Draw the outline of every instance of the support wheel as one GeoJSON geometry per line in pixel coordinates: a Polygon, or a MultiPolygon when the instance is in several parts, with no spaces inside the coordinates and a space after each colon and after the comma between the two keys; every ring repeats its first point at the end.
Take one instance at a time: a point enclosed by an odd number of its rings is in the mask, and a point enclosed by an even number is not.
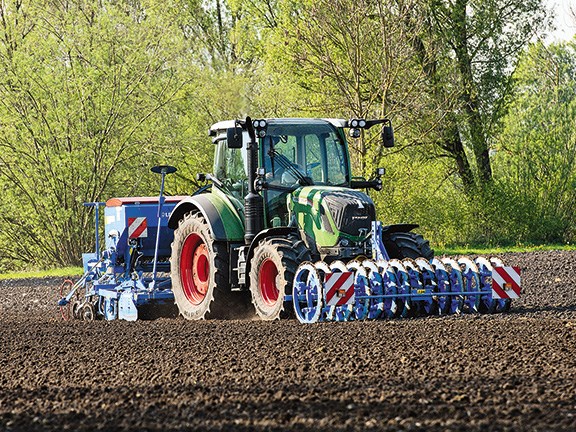
{"type": "Polygon", "coordinates": [[[251,261],[250,280],[250,288],[252,299],[257,315],[263,320],[272,320],[289,315],[292,308],[284,308],[285,294],[292,294],[292,285],[298,264],[310,260],[310,254],[304,243],[300,239],[290,238],[270,238],[262,240],[255,248],[251,261]]]}
{"type": "Polygon", "coordinates": [[[193,320],[218,317],[225,315],[227,307],[232,308],[227,301],[230,291],[227,272],[228,260],[226,245],[212,240],[208,225],[202,216],[194,213],[187,213],[180,223],[174,234],[174,240],[172,244],[171,267],[172,288],[179,311],[187,320],[193,320]]]}
{"type": "Polygon", "coordinates": [[[304,262],[297,269],[293,285],[293,301],[296,318],[302,323],[313,323],[318,322],[321,316],[323,305],[323,289],[321,279],[318,271],[312,263],[308,262],[304,262]]]}
{"type": "Polygon", "coordinates": [[[92,303],[85,303],[82,307],[80,311],[81,317],[82,320],[87,321],[94,321],[96,316],[95,309],[92,303]]]}

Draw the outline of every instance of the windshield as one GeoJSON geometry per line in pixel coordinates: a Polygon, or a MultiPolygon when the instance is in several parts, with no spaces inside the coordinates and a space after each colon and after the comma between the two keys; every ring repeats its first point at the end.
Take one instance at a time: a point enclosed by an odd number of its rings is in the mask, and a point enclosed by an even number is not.
{"type": "Polygon", "coordinates": [[[312,123],[273,123],[268,125],[266,135],[262,142],[264,166],[269,184],[292,185],[296,183],[304,184],[345,185],[348,181],[348,164],[344,145],[339,137],[335,128],[328,123],[319,121],[312,123]]]}

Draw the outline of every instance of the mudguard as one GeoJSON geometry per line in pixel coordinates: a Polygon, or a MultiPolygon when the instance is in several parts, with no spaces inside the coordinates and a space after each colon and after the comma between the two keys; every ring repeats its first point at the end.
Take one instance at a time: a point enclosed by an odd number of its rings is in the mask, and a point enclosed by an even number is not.
{"type": "Polygon", "coordinates": [[[254,253],[255,248],[261,240],[266,238],[273,237],[278,237],[285,238],[292,234],[292,235],[299,236],[299,230],[295,227],[276,227],[262,230],[253,240],[249,247],[248,252],[246,256],[246,275],[248,275],[250,271],[251,265],[251,260],[254,253]]]}
{"type": "Polygon", "coordinates": [[[215,193],[211,192],[188,197],[182,200],[173,210],[168,221],[168,227],[172,229],[177,229],[180,220],[191,211],[198,211],[202,214],[209,225],[211,234],[214,240],[231,242],[244,241],[244,226],[243,219],[231,203],[227,200],[215,193]]]}
{"type": "Polygon", "coordinates": [[[387,234],[399,232],[409,232],[416,228],[420,227],[419,226],[418,224],[409,224],[406,223],[402,224],[396,224],[384,226],[382,226],[382,235],[384,238],[387,234]]]}

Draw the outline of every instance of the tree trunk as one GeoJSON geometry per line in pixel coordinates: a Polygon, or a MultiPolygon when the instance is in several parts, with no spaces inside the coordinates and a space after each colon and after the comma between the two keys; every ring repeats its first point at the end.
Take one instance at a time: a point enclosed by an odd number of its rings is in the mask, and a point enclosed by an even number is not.
{"type": "Polygon", "coordinates": [[[453,9],[454,37],[453,45],[460,74],[462,89],[462,94],[461,96],[466,114],[466,121],[469,132],[469,139],[475,158],[478,174],[479,185],[480,187],[492,180],[492,173],[487,140],[483,127],[483,123],[476,94],[474,78],[472,68],[472,60],[469,51],[468,42],[469,36],[467,26],[467,20],[466,11],[468,0],[457,0],[453,9]]]}

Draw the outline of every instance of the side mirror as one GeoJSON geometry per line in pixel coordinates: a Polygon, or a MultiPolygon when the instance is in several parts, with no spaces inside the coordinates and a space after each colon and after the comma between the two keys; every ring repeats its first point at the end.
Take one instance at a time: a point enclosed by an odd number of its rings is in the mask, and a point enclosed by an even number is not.
{"type": "Polygon", "coordinates": [[[384,147],[389,148],[394,147],[394,136],[393,129],[391,123],[387,123],[389,124],[385,124],[382,128],[381,136],[384,147]]]}
{"type": "Polygon", "coordinates": [[[227,144],[228,148],[242,148],[243,146],[243,140],[242,129],[240,128],[228,128],[226,138],[227,136],[227,144]]]}

